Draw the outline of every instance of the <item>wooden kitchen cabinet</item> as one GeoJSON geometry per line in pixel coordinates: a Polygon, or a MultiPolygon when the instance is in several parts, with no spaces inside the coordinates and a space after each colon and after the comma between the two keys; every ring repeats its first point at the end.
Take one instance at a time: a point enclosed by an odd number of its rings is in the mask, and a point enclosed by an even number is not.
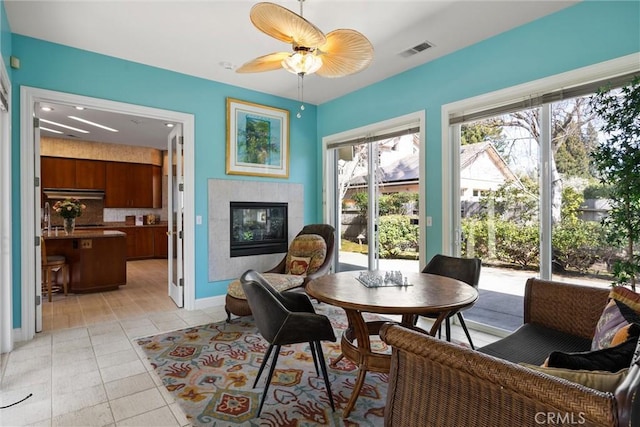
{"type": "Polygon", "coordinates": [[[154,227],[142,226],[138,227],[132,226],[133,227],[110,228],[111,229],[124,232],[126,235],[126,246],[127,260],[144,259],[154,258],[154,227]]]}
{"type": "Polygon", "coordinates": [[[76,184],[75,188],[86,189],[104,190],[106,185],[106,171],[105,162],[96,160],[76,159],[75,178],[76,184]]]}
{"type": "Polygon", "coordinates": [[[157,208],[161,207],[161,175],[158,176],[154,175],[161,171],[160,167],[148,164],[144,164],[117,162],[106,162],[106,178],[105,207],[112,208],[157,208]]]}
{"type": "Polygon", "coordinates": [[[108,162],[106,165],[106,178],[105,201],[105,207],[121,208],[130,207],[130,182],[133,180],[128,176],[129,168],[127,163],[115,162],[108,162]]]}
{"type": "Polygon", "coordinates": [[[168,228],[165,226],[152,227],[153,233],[154,258],[168,258],[168,238],[167,234],[168,228]]]}
{"type": "Polygon", "coordinates": [[[162,167],[158,166],[152,165],[152,195],[153,199],[152,202],[154,208],[162,208],[162,167]]]}
{"type": "Polygon", "coordinates": [[[41,188],[76,188],[76,160],[74,159],[50,157],[40,157],[41,173],[41,188]]]}
{"type": "Polygon", "coordinates": [[[42,188],[67,189],[88,189],[105,190],[105,162],[93,160],[51,157],[42,156],[40,160],[41,162],[41,174],[42,188]]]}
{"type": "Polygon", "coordinates": [[[139,227],[141,228],[136,228],[135,237],[136,256],[139,258],[154,258],[154,240],[153,229],[148,227],[139,227]]]}

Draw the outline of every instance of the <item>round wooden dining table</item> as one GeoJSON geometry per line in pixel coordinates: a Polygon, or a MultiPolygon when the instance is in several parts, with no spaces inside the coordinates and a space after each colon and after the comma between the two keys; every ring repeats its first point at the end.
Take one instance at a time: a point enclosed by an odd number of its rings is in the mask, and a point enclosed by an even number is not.
{"type": "MultiPolygon", "coordinates": [[[[306,292],[312,297],[318,300],[345,309],[349,325],[341,337],[341,345],[342,355],[358,365],[359,371],[353,392],[343,412],[343,418],[348,417],[354,406],[364,382],[367,371],[388,373],[390,369],[390,355],[374,352],[371,347],[370,335],[379,335],[379,329],[387,320],[366,321],[361,313],[372,313],[392,315],[402,315],[401,323],[414,328],[414,321],[418,315],[428,315],[436,318],[428,334],[435,335],[444,320],[458,311],[473,304],[478,299],[478,293],[475,288],[463,282],[447,277],[424,273],[402,272],[403,280],[406,276],[408,286],[396,285],[369,287],[359,280],[361,271],[351,271],[325,275],[306,284],[306,292]]],[[[384,277],[385,271],[365,271],[365,274],[384,277]]],[[[341,359],[331,362],[334,366],[341,359]]]]}

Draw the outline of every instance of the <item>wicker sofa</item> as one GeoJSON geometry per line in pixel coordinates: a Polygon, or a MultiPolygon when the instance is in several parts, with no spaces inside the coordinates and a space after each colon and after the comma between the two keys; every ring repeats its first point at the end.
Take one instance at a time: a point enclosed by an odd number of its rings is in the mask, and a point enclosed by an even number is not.
{"type": "Polygon", "coordinates": [[[580,351],[593,336],[597,322],[607,301],[608,290],[533,279],[528,279],[526,286],[524,305],[524,325],[509,336],[486,347],[474,350],[434,338],[392,323],[384,325],[381,331],[381,338],[393,347],[393,351],[384,426],[508,426],[571,425],[594,426],[640,426],[640,344],[637,348],[626,379],[617,386],[614,393],[600,391],[523,366],[516,362],[542,363],[549,350],[559,345],[566,351],[580,351]]]}

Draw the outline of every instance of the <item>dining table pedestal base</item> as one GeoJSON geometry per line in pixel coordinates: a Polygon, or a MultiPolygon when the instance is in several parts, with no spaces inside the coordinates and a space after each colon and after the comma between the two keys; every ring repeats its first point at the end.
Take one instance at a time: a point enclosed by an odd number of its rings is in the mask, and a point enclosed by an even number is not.
{"type": "MultiPolygon", "coordinates": [[[[345,309],[349,325],[342,335],[341,340],[341,346],[342,354],[329,365],[335,369],[340,360],[344,357],[358,365],[358,373],[352,394],[343,411],[343,419],[348,417],[356,402],[361,390],[368,371],[386,373],[390,372],[391,355],[387,353],[379,353],[372,350],[371,343],[371,336],[379,337],[380,328],[389,320],[365,321],[361,311],[345,309]]],[[[448,313],[442,313],[434,324],[429,333],[433,335],[448,313]]],[[[401,323],[412,327],[415,316],[409,315],[404,315],[401,323]]]]}

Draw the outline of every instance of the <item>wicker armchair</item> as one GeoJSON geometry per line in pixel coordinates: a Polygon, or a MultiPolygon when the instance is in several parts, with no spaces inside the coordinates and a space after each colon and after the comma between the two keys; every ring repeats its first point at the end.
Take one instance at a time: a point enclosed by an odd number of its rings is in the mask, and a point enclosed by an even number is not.
{"type": "MultiPolygon", "coordinates": [[[[528,426],[551,425],[614,426],[640,426],[640,345],[637,350],[626,378],[613,393],[601,392],[576,383],[533,370],[510,361],[474,350],[434,338],[392,323],[383,326],[380,334],[383,340],[393,347],[393,351],[384,426],[528,426]]],[[[529,279],[525,299],[525,325],[533,326],[537,331],[525,328],[526,333],[532,344],[529,349],[535,348],[535,340],[544,338],[539,328],[555,328],[560,333],[592,336],[597,320],[606,301],[607,289],[577,293],[586,287],[529,279]]],[[[492,350],[508,354],[510,349],[524,346],[523,341],[509,341],[508,337],[493,344],[492,350]],[[507,340],[507,346],[500,348],[502,340],[507,340]]],[[[541,355],[534,351],[533,360],[538,360],[541,355]]]]}

